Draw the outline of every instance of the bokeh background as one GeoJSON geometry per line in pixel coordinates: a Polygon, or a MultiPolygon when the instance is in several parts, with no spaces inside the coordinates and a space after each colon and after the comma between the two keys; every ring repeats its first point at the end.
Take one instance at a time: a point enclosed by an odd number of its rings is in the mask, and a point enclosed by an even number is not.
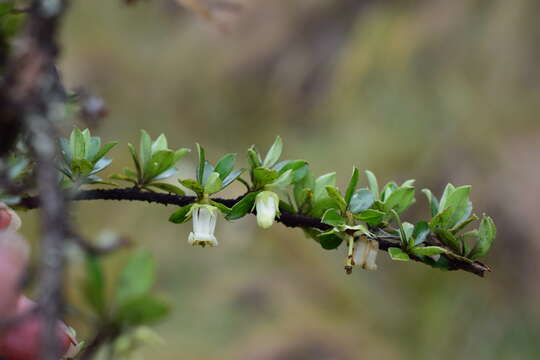
{"type": "MultiPolygon", "coordinates": [[[[266,231],[257,228],[253,217],[230,224],[218,223],[219,248],[193,248],[186,243],[190,225],[173,225],[166,220],[174,209],[138,203],[87,202],[75,204],[75,220],[89,238],[106,228],[125,235],[152,251],[159,265],[158,292],[165,294],[173,305],[172,315],[156,327],[165,344],[142,348],[141,357],[147,359],[258,359],[263,360],[540,359],[540,266],[540,221],[538,214],[540,175],[540,21],[540,3],[535,0],[433,0],[429,1],[365,0],[235,0],[198,2],[211,9],[194,12],[180,5],[197,3],[185,0],[138,1],[129,6],[119,0],[74,1],[63,30],[64,49],[61,70],[69,87],[84,86],[107,101],[110,115],[94,130],[105,139],[122,141],[113,153],[115,171],[131,164],[125,143],[137,141],[141,127],[155,136],[166,133],[172,147],[192,147],[196,141],[205,145],[211,161],[228,152],[243,154],[252,143],[265,150],[279,133],[284,139],[286,158],[306,158],[317,175],[337,170],[340,186],[345,186],[353,165],[374,171],[381,181],[417,179],[417,188],[430,187],[439,195],[447,182],[473,185],[475,212],[492,214],[498,227],[498,238],[486,261],[494,270],[484,280],[467,273],[438,271],[419,264],[390,262],[386,253],[380,253],[377,272],[355,271],[349,277],[343,272],[344,248],[326,252],[299,231],[276,226],[266,231]]],[[[409,220],[427,218],[427,203],[419,191],[409,220]]],[[[193,153],[181,164],[182,176],[192,175],[196,159],[193,153]]],[[[77,301],[77,276],[73,276],[69,294],[77,301]]],[[[122,254],[110,259],[111,272],[122,260],[122,254]]],[[[236,196],[243,190],[239,185],[222,196],[236,196]]],[[[84,337],[86,329],[73,320],[84,337]]]]}

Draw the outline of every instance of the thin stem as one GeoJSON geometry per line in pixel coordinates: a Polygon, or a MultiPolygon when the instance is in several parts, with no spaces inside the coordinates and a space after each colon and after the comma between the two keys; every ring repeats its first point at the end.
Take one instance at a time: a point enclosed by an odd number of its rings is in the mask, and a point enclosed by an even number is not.
{"type": "Polygon", "coordinates": [[[350,235],[347,235],[346,239],[347,239],[348,250],[348,254],[346,260],[345,270],[347,274],[351,274],[354,264],[353,258],[354,246],[354,237],[350,235]]]}

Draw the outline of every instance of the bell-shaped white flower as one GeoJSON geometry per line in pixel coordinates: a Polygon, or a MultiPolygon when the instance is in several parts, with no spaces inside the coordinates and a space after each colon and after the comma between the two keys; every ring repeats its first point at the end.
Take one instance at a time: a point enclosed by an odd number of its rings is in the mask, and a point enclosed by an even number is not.
{"type": "Polygon", "coordinates": [[[0,231],[10,230],[11,231],[17,231],[21,226],[21,220],[15,211],[14,211],[8,206],[4,203],[0,201],[0,231]]]}
{"type": "Polygon", "coordinates": [[[271,227],[273,223],[276,216],[279,215],[279,198],[277,194],[273,192],[269,191],[262,191],[256,196],[255,203],[256,210],[257,216],[257,222],[260,227],[264,229],[267,229],[271,227]]]}
{"type": "Polygon", "coordinates": [[[189,243],[193,245],[210,246],[217,246],[218,242],[214,234],[218,214],[218,210],[216,207],[209,205],[194,204],[191,209],[191,213],[193,222],[193,232],[190,232],[188,239],[189,243]]]}
{"type": "Polygon", "coordinates": [[[361,236],[357,242],[354,250],[353,257],[354,264],[364,269],[369,270],[376,270],[377,266],[375,262],[378,251],[379,246],[377,241],[361,236]]]}

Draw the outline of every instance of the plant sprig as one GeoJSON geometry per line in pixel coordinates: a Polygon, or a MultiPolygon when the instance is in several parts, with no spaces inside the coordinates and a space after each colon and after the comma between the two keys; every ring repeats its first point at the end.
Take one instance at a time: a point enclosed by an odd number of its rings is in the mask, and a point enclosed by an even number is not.
{"type": "MultiPolygon", "coordinates": [[[[365,180],[361,179],[359,169],[354,167],[344,192],[338,189],[336,172],[332,172],[316,177],[305,160],[279,160],[283,150],[283,141],[278,136],[263,158],[254,145],[247,150],[249,181],[240,178],[246,169],[235,169],[237,154],[225,154],[213,165],[207,158],[205,149],[196,143],[198,162],[194,177],[179,179],[180,185],[194,192],[195,198],[188,198],[181,187],[161,181],[176,174],[178,161],[189,153],[189,149],[170,150],[164,134],[153,140],[142,130],[138,153],[130,143],[128,147],[133,160],[134,169],[125,168],[122,174],[111,175],[111,179],[129,182],[140,191],[163,191],[186,199],[183,205],[171,215],[170,222],[183,223],[193,218],[195,228],[192,234],[194,244],[218,244],[213,235],[217,209],[230,221],[238,219],[250,213],[256,213],[259,226],[267,228],[283,213],[298,217],[312,223],[317,220],[322,226],[299,225],[306,234],[327,250],[336,249],[345,241],[349,249],[348,254],[354,254],[353,246],[374,251],[370,241],[388,237],[399,240],[384,248],[393,260],[407,261],[412,258],[437,268],[451,270],[455,268],[455,262],[472,264],[488,253],[496,236],[494,221],[487,214],[480,218],[474,214],[470,195],[471,187],[446,185],[440,200],[428,189],[423,189],[429,208],[429,217],[415,223],[400,220],[416,199],[414,180],[408,180],[400,185],[391,180],[381,188],[375,175],[369,170],[365,171],[365,180]],[[235,182],[239,181],[248,187],[248,192],[234,201],[216,200],[210,197],[235,182]],[[365,239],[362,246],[356,246],[360,239],[365,239]],[[478,228],[471,227],[479,221],[478,228]]],[[[91,136],[89,131],[74,129],[69,139],[61,139],[62,158],[59,167],[66,185],[76,186],[99,184],[118,185],[102,181],[96,174],[111,164],[111,159],[104,156],[118,143],[112,142],[102,146],[100,138],[91,136]]]]}

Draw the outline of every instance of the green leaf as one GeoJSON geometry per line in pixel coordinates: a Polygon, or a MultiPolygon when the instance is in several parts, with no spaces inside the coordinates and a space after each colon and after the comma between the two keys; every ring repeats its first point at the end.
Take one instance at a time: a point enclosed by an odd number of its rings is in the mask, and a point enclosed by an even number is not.
{"type": "Polygon", "coordinates": [[[137,180],[125,175],[121,174],[113,174],[109,176],[110,179],[117,180],[125,181],[130,182],[134,184],[137,184],[137,180]]]}
{"type": "Polygon", "coordinates": [[[359,177],[359,172],[358,168],[354,167],[353,170],[349,183],[346,190],[345,197],[346,206],[348,206],[354,193],[358,183],[359,177]]]}
{"type": "Polygon", "coordinates": [[[452,227],[461,221],[469,217],[472,210],[472,205],[469,199],[470,189],[471,191],[471,186],[462,186],[454,189],[447,197],[445,203],[445,208],[451,208],[450,215],[448,219],[448,222],[445,227],[452,227]]]}
{"type": "Polygon", "coordinates": [[[349,209],[353,214],[357,214],[365,210],[369,209],[372,205],[375,199],[374,195],[370,190],[366,189],[360,189],[356,192],[355,192],[351,198],[349,205],[349,209]]]}
{"type": "Polygon", "coordinates": [[[449,259],[445,256],[440,256],[438,260],[436,261],[429,257],[427,257],[423,259],[424,263],[425,263],[437,269],[444,270],[442,271],[449,270],[452,266],[452,264],[449,259]]]}
{"type": "Polygon", "coordinates": [[[412,237],[414,240],[414,244],[411,244],[415,246],[424,242],[429,234],[430,232],[429,224],[428,223],[424,221],[419,221],[414,227],[413,234],[412,232],[412,237]]]}
{"type": "Polygon", "coordinates": [[[167,140],[164,134],[162,134],[152,143],[151,150],[152,154],[157,152],[159,151],[168,150],[168,145],[167,140]]]}
{"type": "Polygon", "coordinates": [[[129,143],[128,144],[128,148],[132,157],[134,163],[136,168],[137,174],[137,178],[140,182],[142,179],[142,171],[141,166],[138,155],[137,154],[133,145],[129,143]]]}
{"type": "Polygon", "coordinates": [[[178,172],[178,168],[177,170],[174,166],[160,173],[156,176],[150,179],[149,181],[154,182],[160,181],[170,177],[174,175],[178,172]]]}
{"type": "Polygon", "coordinates": [[[204,186],[204,192],[208,194],[212,194],[217,192],[221,190],[222,188],[222,181],[221,181],[219,173],[215,172],[212,172],[208,177],[204,186]]]}
{"type": "Polygon", "coordinates": [[[276,164],[272,169],[278,171],[282,174],[289,170],[293,170],[293,184],[303,179],[306,175],[308,171],[308,163],[304,160],[286,160],[276,164]]]}
{"type": "Polygon", "coordinates": [[[210,163],[210,162],[206,160],[204,164],[204,167],[202,180],[202,184],[206,184],[210,175],[214,172],[214,168],[210,163]]]}
{"type": "Polygon", "coordinates": [[[95,312],[101,316],[105,314],[106,310],[105,287],[105,280],[101,264],[99,257],[87,255],[85,259],[86,271],[86,276],[82,285],[85,299],[95,312]]]}
{"type": "Polygon", "coordinates": [[[90,173],[90,174],[94,174],[101,171],[107,167],[112,163],[112,159],[106,158],[102,158],[94,165],[92,170],[90,173]]]}
{"type": "Polygon", "coordinates": [[[257,150],[253,146],[247,151],[248,155],[248,162],[251,169],[254,169],[261,166],[262,162],[259,154],[257,150]]]}
{"type": "Polygon", "coordinates": [[[70,141],[70,148],[73,159],[76,160],[84,159],[85,151],[85,143],[84,136],[80,130],[76,128],[71,132],[70,141]]]}
{"type": "Polygon", "coordinates": [[[430,208],[432,218],[433,217],[437,215],[439,207],[439,203],[437,199],[432,193],[429,189],[422,189],[422,191],[425,195],[427,197],[430,208]]]}
{"type": "Polygon", "coordinates": [[[403,252],[403,250],[399,248],[394,247],[390,247],[389,249],[388,247],[388,253],[391,259],[397,261],[406,261],[410,260],[410,259],[407,253],[403,252]]]}
{"type": "Polygon", "coordinates": [[[343,211],[346,210],[347,204],[345,200],[341,195],[339,191],[336,187],[332,186],[326,186],[326,190],[330,198],[332,198],[335,200],[339,207],[339,209],[343,211]]]}
{"type": "Polygon", "coordinates": [[[187,154],[191,152],[191,150],[187,148],[183,148],[174,152],[174,165],[175,165],[187,154]]]}
{"type": "Polygon", "coordinates": [[[94,165],[89,161],[85,159],[79,158],[81,159],[76,159],[72,161],[71,165],[71,169],[74,174],[78,177],[84,176],[90,174],[94,168],[94,165]]]}
{"type": "Polygon", "coordinates": [[[395,191],[398,187],[396,183],[392,181],[392,182],[387,183],[383,188],[381,192],[380,199],[382,202],[386,202],[386,201],[393,191],[395,191]]]}
{"type": "MultiPolygon", "coordinates": [[[[279,203],[279,209],[290,213],[296,213],[296,211],[294,207],[290,204],[289,203],[282,200],[280,200],[279,203]]],[[[288,194],[287,195],[289,198],[288,194]]]]}
{"type": "Polygon", "coordinates": [[[414,246],[414,240],[412,236],[413,234],[414,229],[414,225],[408,222],[403,222],[401,225],[406,236],[408,248],[410,248],[414,246]]]}
{"type": "Polygon", "coordinates": [[[144,295],[149,291],[154,282],[155,271],[153,258],[149,252],[144,250],[138,250],[130,255],[126,264],[121,271],[116,294],[116,302],[121,305],[126,303],[129,301],[144,295]]]}
{"type": "Polygon", "coordinates": [[[447,208],[446,202],[448,197],[455,189],[455,187],[450,183],[448,183],[445,188],[443,192],[443,194],[439,203],[439,207],[438,212],[442,212],[443,210],[447,208]]]}
{"type": "Polygon", "coordinates": [[[414,202],[415,189],[412,187],[399,187],[392,192],[386,199],[384,202],[385,207],[387,211],[394,209],[398,214],[403,213],[407,208],[411,206],[414,202]]]}
{"type": "Polygon", "coordinates": [[[367,177],[370,190],[371,190],[376,200],[380,199],[379,198],[379,191],[378,182],[374,173],[369,170],[366,170],[365,173],[367,177]]]}
{"type": "Polygon", "coordinates": [[[451,214],[451,210],[450,208],[446,208],[445,210],[439,213],[434,217],[433,217],[429,223],[430,226],[433,231],[437,228],[444,228],[448,225],[448,220],[451,214]]]}
{"type": "Polygon", "coordinates": [[[238,178],[245,170],[244,168],[240,169],[239,169],[232,172],[223,180],[222,184],[222,188],[224,188],[226,187],[238,178]]]}
{"type": "Polygon", "coordinates": [[[433,256],[441,254],[448,253],[448,250],[445,249],[441,247],[435,246],[427,246],[423,247],[414,247],[411,251],[414,255],[423,256],[433,256]]]}
{"type": "Polygon", "coordinates": [[[310,216],[315,217],[321,217],[324,213],[327,210],[331,208],[337,209],[340,207],[339,206],[334,199],[327,197],[315,202],[314,202],[309,213],[310,216]]]}
{"type": "Polygon", "coordinates": [[[85,154],[84,158],[94,163],[96,162],[92,159],[94,159],[100,149],[101,145],[101,141],[99,137],[91,137],[86,141],[85,146],[85,154]]]}
{"type": "Polygon", "coordinates": [[[337,227],[345,225],[345,223],[346,219],[342,216],[341,215],[338,210],[334,209],[328,209],[324,214],[321,220],[324,223],[333,226],[337,227]]]}
{"type": "Polygon", "coordinates": [[[146,164],[144,168],[144,173],[143,182],[146,183],[157,177],[159,175],[173,166],[174,159],[174,155],[172,151],[168,150],[162,150],[154,153],[146,164]]]}
{"type": "Polygon", "coordinates": [[[363,211],[356,215],[355,214],[355,218],[359,220],[367,223],[368,225],[375,226],[379,225],[383,220],[385,213],[377,210],[372,209],[368,209],[363,211]]]}
{"type": "Polygon", "coordinates": [[[179,196],[184,196],[185,192],[180,188],[174,185],[166,183],[154,182],[149,184],[148,185],[148,186],[162,190],[163,190],[169,193],[175,194],[179,196]]]}
{"type": "Polygon", "coordinates": [[[106,144],[102,147],[101,148],[92,159],[91,161],[95,163],[105,156],[110,150],[118,144],[117,140],[106,144]]]}
{"type": "Polygon", "coordinates": [[[491,247],[496,236],[496,228],[494,223],[491,217],[484,215],[481,221],[480,226],[478,232],[478,240],[475,246],[470,253],[468,257],[474,260],[479,258],[487,254],[491,247]]]}
{"type": "Polygon", "coordinates": [[[326,186],[336,186],[336,172],[331,173],[325,174],[319,177],[315,180],[314,187],[314,192],[313,201],[318,202],[323,199],[329,197],[326,190],[326,186]]]}
{"type": "Polygon", "coordinates": [[[200,197],[204,192],[204,188],[201,184],[196,181],[192,179],[186,179],[182,180],[178,180],[180,181],[178,182],[187,188],[193,191],[200,197]]]}
{"type": "Polygon", "coordinates": [[[298,207],[301,208],[306,201],[310,193],[312,194],[311,190],[314,186],[314,179],[312,173],[308,171],[308,172],[304,178],[295,184],[293,192],[295,201],[298,207]]]}
{"type": "Polygon", "coordinates": [[[272,170],[280,171],[278,172],[282,173],[290,169],[294,171],[302,167],[308,163],[304,160],[283,160],[272,167],[272,170]]]}
{"type": "Polygon", "coordinates": [[[275,141],[269,150],[263,162],[262,167],[269,168],[271,168],[277,161],[281,155],[282,151],[283,145],[281,138],[277,136],[275,141]]]}
{"type": "Polygon", "coordinates": [[[455,252],[458,254],[461,254],[463,249],[461,241],[449,231],[447,229],[441,228],[437,228],[434,232],[441,241],[444,244],[448,246],[455,252]]]}
{"type": "Polygon", "coordinates": [[[453,227],[449,230],[454,234],[455,234],[462,230],[466,227],[471,223],[478,220],[478,217],[475,215],[472,216],[458,223],[453,227]]]}
{"type": "Polygon", "coordinates": [[[137,178],[137,174],[132,171],[132,170],[128,168],[124,168],[123,171],[126,176],[131,177],[135,179],[137,178]]]}
{"type": "Polygon", "coordinates": [[[275,181],[271,183],[266,185],[265,188],[276,189],[284,190],[286,187],[290,185],[293,179],[293,174],[292,170],[289,169],[284,173],[279,176],[275,181]]]}
{"type": "Polygon", "coordinates": [[[151,159],[152,155],[152,146],[151,139],[149,135],[145,130],[141,130],[140,144],[140,148],[139,152],[140,154],[141,164],[140,164],[142,169],[146,169],[148,163],[151,159]]]}
{"type": "Polygon", "coordinates": [[[204,174],[206,161],[204,148],[203,148],[197,143],[196,145],[199,158],[199,161],[197,175],[197,179],[200,184],[204,183],[204,174]]]}
{"type": "Polygon", "coordinates": [[[72,157],[70,141],[62,137],[60,139],[60,148],[66,164],[70,164],[72,160],[73,157],[72,157]]]}
{"type": "Polygon", "coordinates": [[[117,322],[125,326],[132,326],[152,323],[166,316],[170,311],[170,306],[161,299],[149,294],[144,294],[144,295],[131,299],[120,306],[116,315],[116,322],[117,322]]]}
{"type": "Polygon", "coordinates": [[[415,182],[417,181],[414,179],[409,179],[402,183],[403,184],[399,187],[413,187],[415,182]]]}
{"type": "Polygon", "coordinates": [[[235,220],[243,217],[253,209],[255,203],[255,199],[258,193],[259,192],[252,192],[247,194],[239,201],[233,206],[231,211],[226,217],[227,220],[235,220]]]}
{"type": "Polygon", "coordinates": [[[334,234],[324,234],[316,237],[316,239],[324,250],[331,250],[335,249],[339,247],[343,240],[342,238],[334,234]]]}
{"type": "Polygon", "coordinates": [[[273,182],[280,177],[280,173],[277,171],[265,168],[266,167],[258,167],[253,170],[253,174],[254,182],[260,187],[273,182]]]}
{"type": "Polygon", "coordinates": [[[408,243],[408,238],[407,233],[406,233],[402,223],[398,214],[395,210],[392,209],[390,212],[391,212],[395,219],[399,227],[399,233],[401,241],[403,247],[407,247],[409,242],[408,243]]]}
{"type": "Polygon", "coordinates": [[[234,167],[236,159],[236,154],[230,154],[223,156],[217,163],[214,171],[218,173],[219,173],[221,179],[224,180],[232,171],[234,167]]]}
{"type": "Polygon", "coordinates": [[[170,216],[169,221],[173,223],[178,224],[185,223],[191,216],[189,213],[193,204],[191,204],[181,207],[170,216]]]}
{"type": "Polygon", "coordinates": [[[211,200],[209,200],[210,205],[216,206],[215,207],[219,210],[226,216],[230,213],[232,209],[221,203],[211,200]]]}

